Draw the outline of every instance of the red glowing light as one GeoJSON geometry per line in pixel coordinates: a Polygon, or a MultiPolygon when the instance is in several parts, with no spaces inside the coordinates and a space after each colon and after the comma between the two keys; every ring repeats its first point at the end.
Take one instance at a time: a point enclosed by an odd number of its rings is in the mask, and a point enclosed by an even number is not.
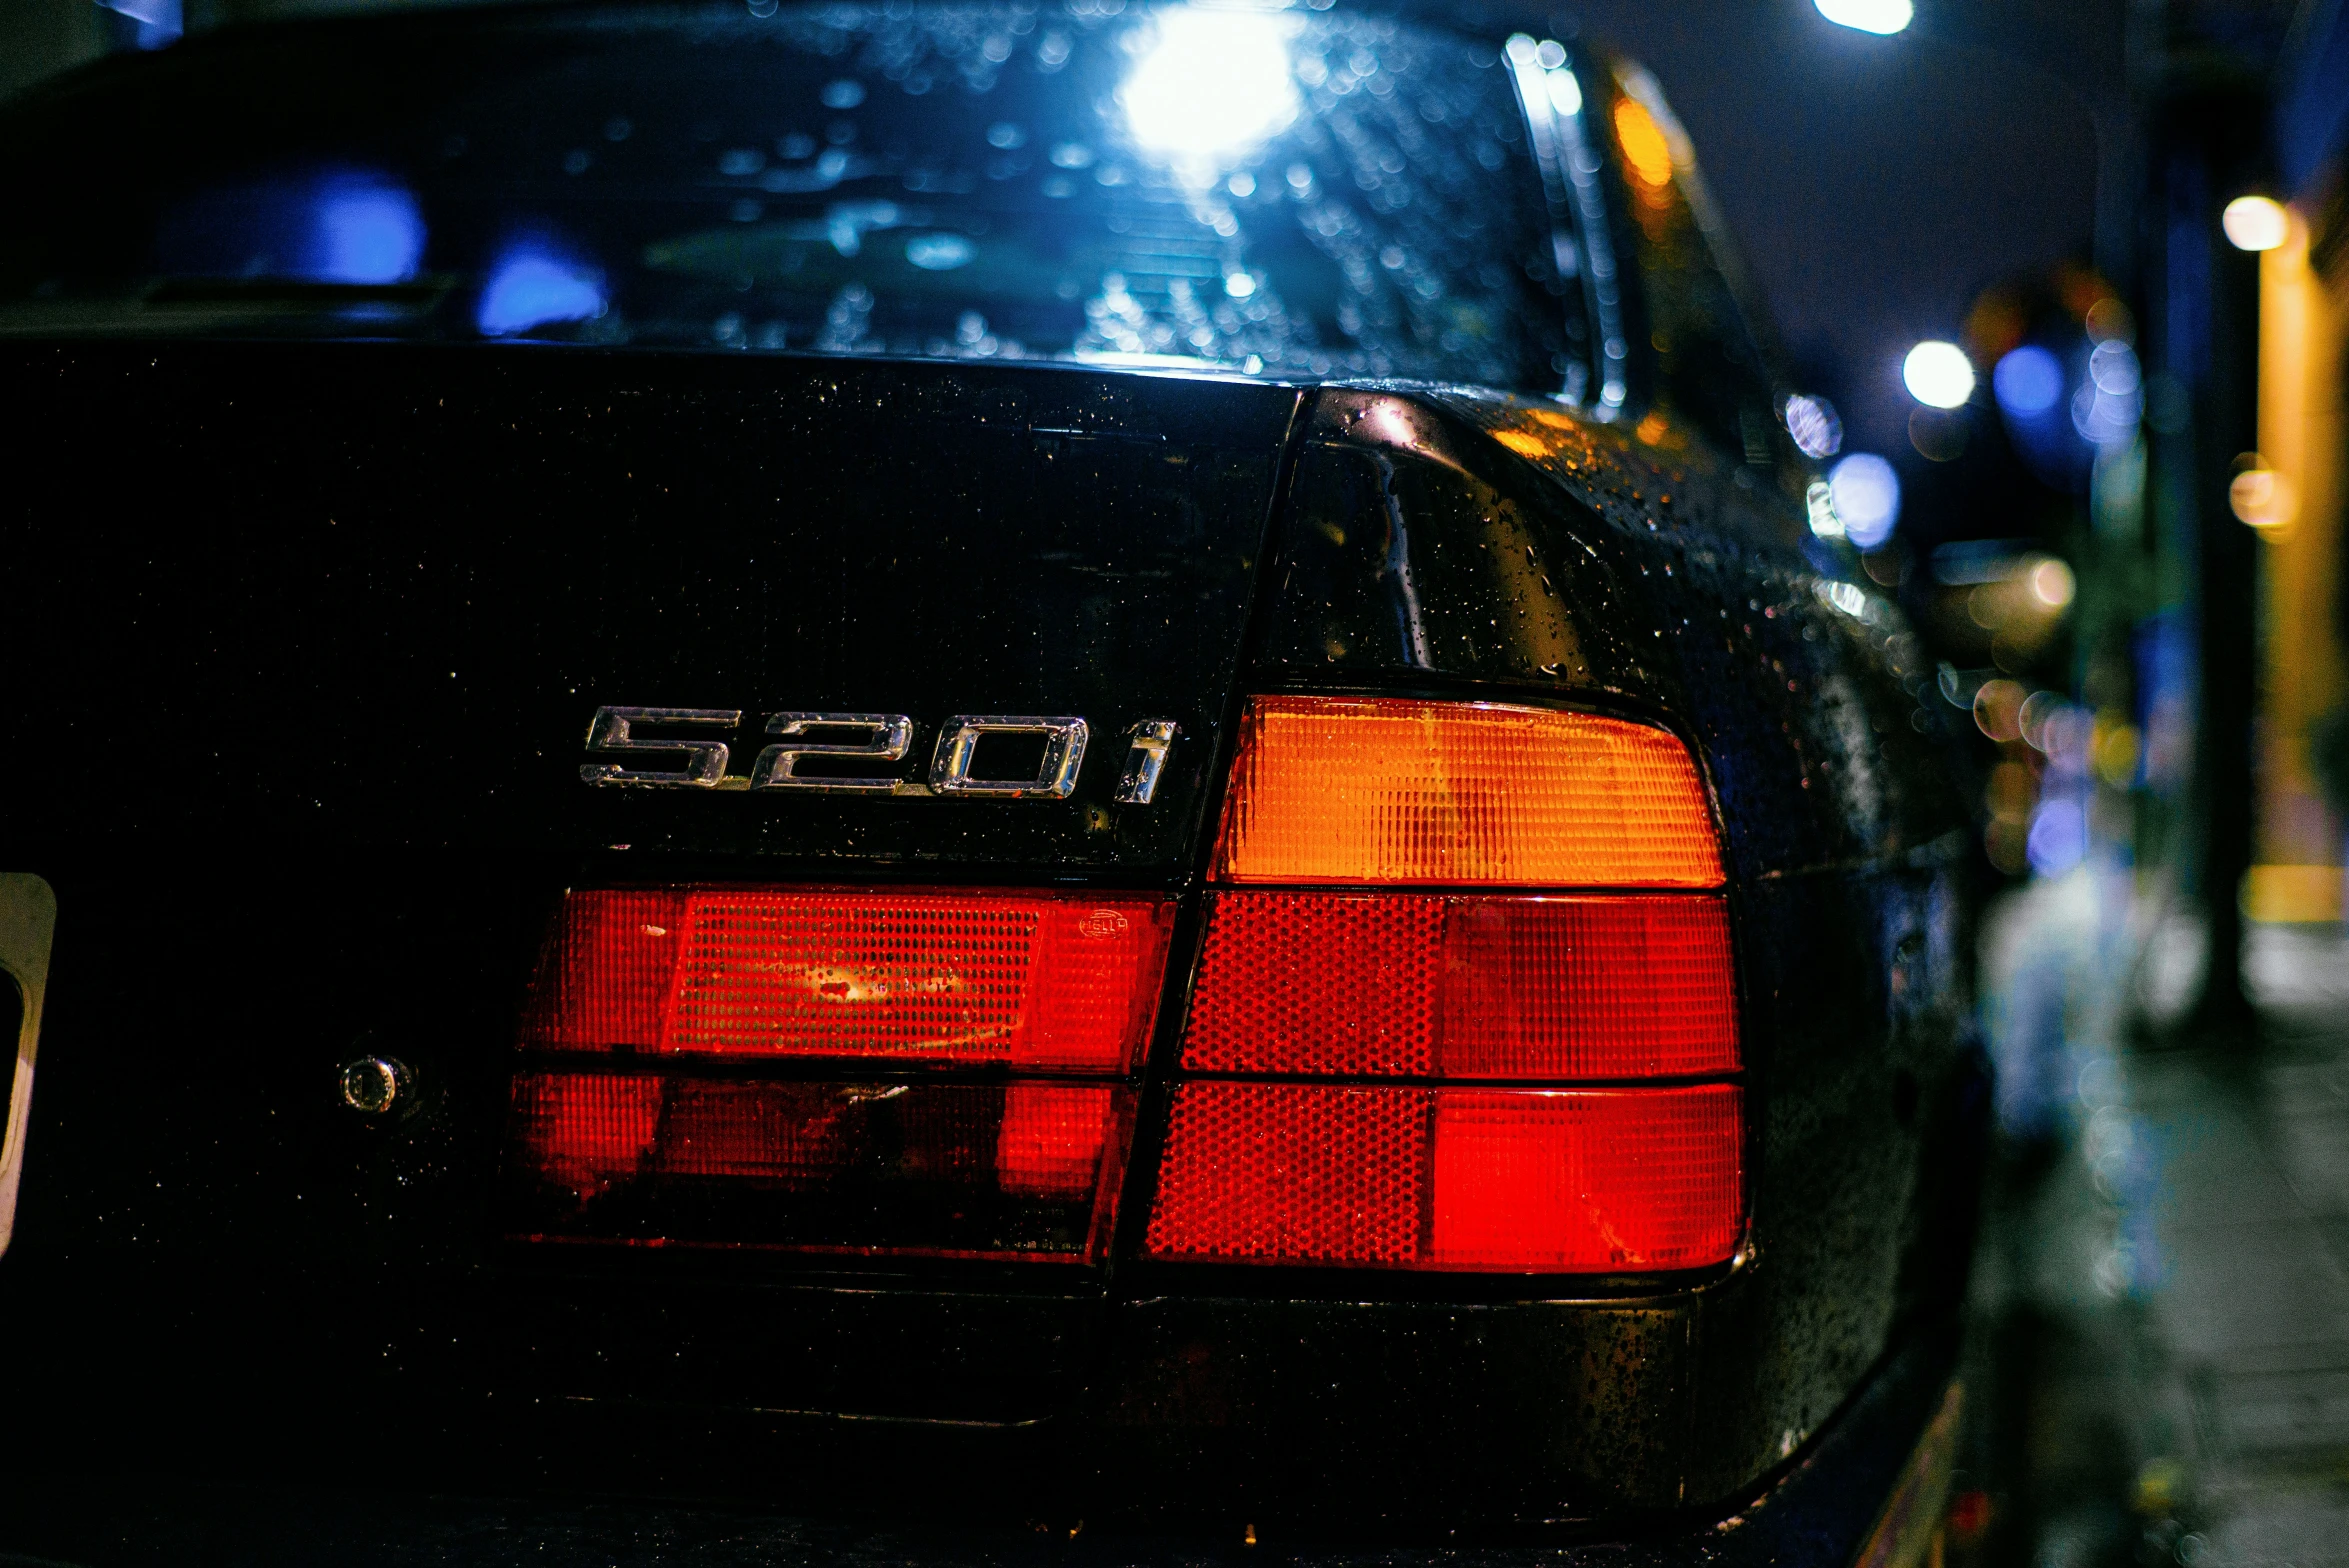
{"type": "Polygon", "coordinates": [[[1546,1273],[1639,1272],[1699,1267],[1726,1262],[1739,1244],[1742,1210],[1742,1111],[1740,1090],[1730,1085],[1590,1091],[1498,1090],[1208,1082],[1178,1088],[1146,1248],[1154,1257],[1225,1263],[1369,1266],[1546,1273]]]}
{"type": "Polygon", "coordinates": [[[525,1042],[543,1048],[774,1057],[833,1057],[927,1064],[1122,1073],[1134,1066],[1156,1004],[1174,905],[1164,896],[929,889],[708,889],[594,890],[569,894],[526,1019],[525,1042]]]}
{"type": "Polygon", "coordinates": [[[1739,1062],[1726,908],[1715,896],[1663,896],[1549,898],[1250,892],[1213,894],[1182,1061],[1188,1071],[1561,1080],[1734,1072],[1739,1062]]]}

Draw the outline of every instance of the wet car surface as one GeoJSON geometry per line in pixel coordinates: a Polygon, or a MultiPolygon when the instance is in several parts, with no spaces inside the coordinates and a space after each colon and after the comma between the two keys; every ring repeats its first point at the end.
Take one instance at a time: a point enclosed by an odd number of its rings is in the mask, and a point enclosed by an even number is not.
{"type": "Polygon", "coordinates": [[[513,1537],[617,1551],[676,1541],[816,1557],[1393,1549],[1452,1539],[1690,1556],[1920,1559],[1947,1475],[1948,1384],[1985,1100],[1967,1018],[1968,842],[1913,640],[1854,568],[1733,289],[1690,151],[1652,79],[1576,42],[1364,12],[1132,12],[1103,7],[501,12],[265,29],[69,80],[13,108],[8,179],[37,213],[0,256],[0,394],[20,435],[4,570],[45,590],[6,626],[0,859],[56,898],[7,1161],[24,1172],[0,1299],[22,1366],[10,1463],[42,1480],[8,1549],[101,1561],[212,1539],[289,1553],[355,1549],[330,1496],[542,1495],[557,1502],[431,1506],[383,1529],[388,1554],[513,1537]],[[165,144],[98,224],[64,222],[80,179],[193,104],[229,127],[165,144]],[[79,1532],[118,1472],[288,1481],[291,1494],[166,1480],[130,1535],[79,1532]],[[797,1525],[667,1503],[580,1534],[549,1521],[582,1492],[789,1512],[797,1525]]]}

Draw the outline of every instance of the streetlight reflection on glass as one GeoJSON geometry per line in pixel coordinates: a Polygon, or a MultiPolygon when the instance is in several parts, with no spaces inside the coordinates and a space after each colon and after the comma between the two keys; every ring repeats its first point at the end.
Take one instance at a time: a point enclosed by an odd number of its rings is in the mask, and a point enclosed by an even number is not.
{"type": "Polygon", "coordinates": [[[1911,0],[1814,0],[1819,12],[1828,20],[1842,26],[1879,35],[1893,35],[1905,30],[1913,19],[1914,12],[1911,0]]]}
{"type": "Polygon", "coordinates": [[[1204,162],[1257,145],[1289,125],[1300,109],[1287,46],[1294,20],[1284,15],[1184,7],[1158,13],[1153,34],[1120,92],[1131,135],[1144,147],[1189,162],[1204,162]]]}

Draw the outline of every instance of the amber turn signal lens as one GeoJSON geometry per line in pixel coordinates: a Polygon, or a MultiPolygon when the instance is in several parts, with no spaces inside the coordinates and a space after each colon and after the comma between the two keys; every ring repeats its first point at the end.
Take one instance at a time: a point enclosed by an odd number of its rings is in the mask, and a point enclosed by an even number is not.
{"type": "Polygon", "coordinates": [[[1596,715],[1512,706],[1408,700],[1270,696],[1253,699],[1245,718],[1217,853],[1217,876],[1228,882],[1595,887],[1716,887],[1725,879],[1702,783],[1685,744],[1661,728],[1596,715]]]}

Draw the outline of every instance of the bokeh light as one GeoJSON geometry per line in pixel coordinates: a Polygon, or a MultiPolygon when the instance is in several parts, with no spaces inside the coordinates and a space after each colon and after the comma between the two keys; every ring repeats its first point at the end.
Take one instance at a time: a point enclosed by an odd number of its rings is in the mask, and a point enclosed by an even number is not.
{"type": "Polygon", "coordinates": [[[2246,195],[2228,202],[2222,214],[2222,226],[2229,241],[2240,250],[2256,252],[2279,248],[2285,241],[2289,231],[2289,215],[2285,207],[2270,197],[2259,195],[2246,195]]]}
{"type": "Polygon", "coordinates": [[[1619,148],[1636,182],[1649,191],[1660,191],[1669,186],[1673,175],[1673,161],[1670,143],[1651,111],[1636,99],[1627,96],[1617,100],[1613,116],[1619,148]]]}
{"type": "Polygon", "coordinates": [[[331,182],[322,193],[316,212],[316,247],[314,274],[324,281],[365,285],[398,283],[414,277],[424,251],[425,226],[415,197],[402,187],[365,180],[331,182]]]}
{"type": "Polygon", "coordinates": [[[2030,693],[2017,681],[1999,676],[1984,682],[1976,691],[1972,705],[1975,722],[1984,736],[1992,741],[2002,743],[2020,739],[2022,735],[2022,712],[2030,693]]]}
{"type": "Polygon", "coordinates": [[[1825,539],[1841,539],[1846,537],[1847,530],[1834,505],[1832,488],[1826,481],[1814,481],[1807,487],[1806,506],[1809,527],[1816,536],[1825,539]]]}
{"type": "Polygon", "coordinates": [[[1863,550],[1874,549],[1889,539],[1897,522],[1901,503],[1901,489],[1898,475],[1888,460],[1871,453],[1855,453],[1840,460],[1829,473],[1828,486],[1833,508],[1851,542],[1863,550]]]}
{"type": "Polygon", "coordinates": [[[2230,508],[2239,520],[2271,536],[2279,536],[2298,516],[2298,494],[2290,480],[2253,455],[2250,465],[2236,474],[2229,487],[2230,508]]]}
{"type": "Polygon", "coordinates": [[[1911,0],[1815,0],[1818,11],[1828,20],[1842,26],[1878,35],[1893,35],[1905,30],[1913,20],[1914,10],[1911,0]]]}
{"type": "Polygon", "coordinates": [[[1786,428],[1799,450],[1814,460],[1823,460],[1836,454],[1841,448],[1844,433],[1840,418],[1832,403],[1822,397],[1797,394],[1787,398],[1783,411],[1786,428]]]}
{"type": "Polygon", "coordinates": [[[2033,597],[2048,608],[2058,610],[2068,607],[2076,596],[2077,588],[2076,574],[2066,562],[2050,557],[2040,561],[2026,572],[2025,581],[2033,597]]]}
{"type": "Polygon", "coordinates": [[[2042,801],[2033,814],[2027,838],[2027,858],[2031,871],[2042,877],[2060,876],[2085,860],[2088,847],[2086,815],[2079,803],[2069,798],[2059,797],[2042,801]]]}
{"type": "Polygon", "coordinates": [[[606,308],[602,280],[598,272],[535,244],[522,244],[507,251],[492,268],[477,307],[477,328],[486,336],[509,336],[547,324],[592,319],[606,308]]]}
{"type": "Polygon", "coordinates": [[[1153,34],[1120,92],[1129,130],[1141,146],[1183,159],[1205,160],[1253,147],[1288,126],[1301,108],[1286,44],[1294,24],[1278,14],[1183,7],[1157,13],[1153,34]]]}
{"type": "Polygon", "coordinates": [[[2143,379],[2141,366],[2131,345],[2117,338],[2100,342],[2089,356],[2086,380],[2075,395],[2072,409],[2074,426],[2084,440],[2100,448],[2114,450],[2133,442],[2143,414],[2143,379]]]}
{"type": "Polygon", "coordinates": [[[948,271],[963,267],[974,259],[977,250],[970,240],[959,234],[945,233],[928,233],[911,236],[906,243],[905,252],[908,262],[915,267],[927,271],[948,271]]]}
{"type": "Polygon", "coordinates": [[[1977,381],[1974,367],[1962,348],[1947,341],[1928,340],[1913,347],[1903,362],[1903,381],[1912,396],[1927,406],[1944,409],[1960,408],[1970,399],[1977,381]]]}
{"type": "Polygon", "coordinates": [[[2051,351],[2034,344],[2025,344],[2010,351],[1999,360],[1993,371],[1993,393],[2001,409],[2012,418],[2029,420],[2047,414],[2062,399],[2066,380],[2062,365],[2051,351]]]}

